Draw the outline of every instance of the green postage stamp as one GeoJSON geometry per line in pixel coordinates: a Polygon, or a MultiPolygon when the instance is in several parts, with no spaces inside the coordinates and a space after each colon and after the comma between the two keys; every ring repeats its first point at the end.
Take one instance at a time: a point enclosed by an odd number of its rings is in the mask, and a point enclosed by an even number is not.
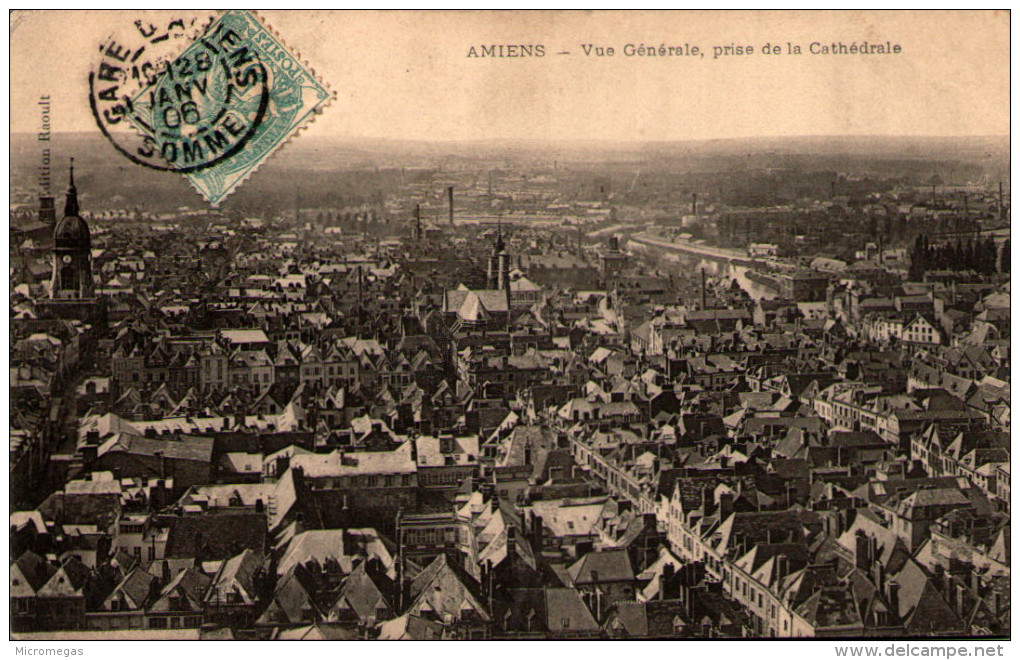
{"type": "Polygon", "coordinates": [[[126,37],[113,37],[99,48],[103,58],[90,74],[90,98],[93,114],[104,134],[122,154],[145,167],[182,173],[213,206],[218,205],[332,100],[332,92],[254,13],[243,10],[230,10],[199,29],[184,19],[162,26],[140,24],[126,37]]]}

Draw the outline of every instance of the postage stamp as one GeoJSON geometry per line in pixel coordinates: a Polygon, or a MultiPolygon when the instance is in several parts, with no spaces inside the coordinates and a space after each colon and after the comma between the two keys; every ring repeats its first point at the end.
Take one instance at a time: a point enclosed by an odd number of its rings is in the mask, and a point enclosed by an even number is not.
{"type": "Polygon", "coordinates": [[[328,103],[332,95],[327,86],[253,13],[243,10],[230,10],[184,40],[189,22],[176,20],[163,38],[152,36],[161,30],[138,27],[138,33],[149,41],[138,46],[112,41],[100,48],[104,58],[90,76],[90,97],[93,113],[103,133],[121,153],[140,166],[181,173],[213,206],[217,206],[328,103]],[[168,34],[179,37],[176,50],[168,34]],[[149,48],[148,58],[139,67],[138,63],[149,48]],[[161,55],[151,53],[162,46],[161,55]]]}

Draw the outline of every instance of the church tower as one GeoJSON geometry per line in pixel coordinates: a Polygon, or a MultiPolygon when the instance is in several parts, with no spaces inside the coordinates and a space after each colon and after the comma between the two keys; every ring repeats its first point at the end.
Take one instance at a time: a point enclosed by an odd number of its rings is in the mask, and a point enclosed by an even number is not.
{"type": "Polygon", "coordinates": [[[487,280],[486,288],[492,290],[509,290],[509,276],[510,256],[506,249],[502,233],[501,222],[497,228],[497,236],[493,246],[493,250],[488,259],[487,280]]]}
{"type": "Polygon", "coordinates": [[[74,179],[73,158],[71,158],[69,185],[67,189],[64,216],[56,226],[54,233],[53,264],[51,284],[51,299],[72,300],[89,299],[94,297],[94,287],[91,265],[91,239],[88,225],[79,215],[78,197],[74,179]]]}

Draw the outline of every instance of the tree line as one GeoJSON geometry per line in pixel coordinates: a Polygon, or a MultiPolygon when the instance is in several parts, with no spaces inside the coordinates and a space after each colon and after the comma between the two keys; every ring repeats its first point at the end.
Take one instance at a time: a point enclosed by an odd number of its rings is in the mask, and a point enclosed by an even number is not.
{"type": "Polygon", "coordinates": [[[923,279],[925,272],[942,270],[955,271],[969,271],[988,276],[998,273],[1008,273],[1010,268],[1009,255],[1010,246],[1008,238],[1000,251],[992,237],[959,239],[953,242],[932,244],[926,235],[922,234],[917,236],[910,253],[911,266],[910,279],[917,281],[923,279]]]}

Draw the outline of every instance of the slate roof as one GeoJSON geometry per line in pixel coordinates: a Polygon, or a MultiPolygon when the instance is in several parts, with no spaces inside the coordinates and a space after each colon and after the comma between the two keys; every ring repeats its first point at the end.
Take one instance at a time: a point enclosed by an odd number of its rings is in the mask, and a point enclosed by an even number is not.
{"type": "Polygon", "coordinates": [[[353,571],[355,561],[359,558],[378,558],[387,568],[393,565],[393,559],[391,553],[376,530],[371,528],[356,528],[352,529],[332,529],[310,530],[297,534],[290,541],[278,563],[277,573],[282,575],[290,570],[296,565],[302,565],[314,560],[323,566],[328,560],[337,561],[341,569],[346,573],[353,571]]]}
{"type": "Polygon", "coordinates": [[[151,456],[156,456],[161,453],[166,459],[194,461],[204,463],[210,463],[213,449],[213,442],[212,438],[185,435],[179,436],[174,439],[162,439],[148,438],[144,436],[122,433],[114,436],[99,447],[97,453],[100,457],[108,453],[121,452],[134,455],[151,456]]]}
{"type": "Polygon", "coordinates": [[[11,564],[10,571],[10,589],[9,598],[24,597],[34,597],[36,593],[53,575],[56,571],[55,567],[38,555],[30,551],[25,551],[16,561],[11,564]]]}
{"type": "Polygon", "coordinates": [[[588,553],[568,568],[568,573],[575,585],[595,584],[597,574],[597,583],[622,582],[632,582],[635,578],[629,555],[626,550],[601,550],[588,553]]]}
{"type": "Polygon", "coordinates": [[[842,586],[822,587],[816,591],[796,609],[797,613],[816,629],[837,628],[853,628],[862,626],[862,621],[851,591],[847,588],[842,586]]]}
{"type": "Polygon", "coordinates": [[[545,604],[546,626],[550,633],[572,633],[597,631],[599,627],[597,622],[574,589],[564,588],[546,588],[545,593],[545,604]]]}
{"type": "Polygon", "coordinates": [[[644,602],[625,601],[615,604],[615,613],[610,615],[610,619],[620,627],[627,637],[652,639],[677,637],[677,631],[688,623],[685,619],[683,603],[679,600],[670,599],[644,602]]]}
{"type": "Polygon", "coordinates": [[[440,554],[411,583],[409,593],[412,604],[411,611],[430,612],[439,617],[450,613],[456,620],[465,617],[489,620],[490,615],[486,604],[487,600],[479,583],[461,567],[447,559],[446,554],[440,554]]]}
{"type": "Polygon", "coordinates": [[[170,523],[165,556],[169,558],[193,558],[200,554],[201,561],[213,561],[230,559],[246,548],[260,552],[266,548],[268,534],[266,516],[260,513],[230,513],[193,516],[170,517],[170,523]]]}
{"type": "Polygon", "coordinates": [[[396,608],[397,584],[387,577],[381,566],[372,566],[373,562],[363,561],[354,570],[345,581],[330,611],[331,615],[347,610],[354,614],[360,621],[375,620],[392,616],[396,608]]]}
{"type": "Polygon", "coordinates": [[[310,616],[318,618],[321,614],[315,604],[313,596],[316,590],[318,579],[302,566],[296,565],[278,580],[271,600],[257,622],[261,625],[284,624],[296,624],[308,621],[310,616]]]}
{"type": "Polygon", "coordinates": [[[212,579],[195,568],[189,567],[179,572],[163,589],[157,599],[150,608],[149,612],[159,612],[182,611],[200,612],[203,608],[202,601],[212,579]],[[184,599],[184,607],[171,609],[171,599],[174,595],[184,599]]]}
{"type": "Polygon", "coordinates": [[[255,552],[250,549],[244,549],[241,553],[224,561],[221,565],[205,598],[207,602],[233,602],[231,598],[237,598],[238,602],[248,605],[253,605],[258,597],[257,588],[258,575],[264,569],[265,559],[261,552],[255,552]]]}
{"type": "Polygon", "coordinates": [[[137,568],[127,574],[122,581],[118,584],[107,598],[103,609],[110,609],[107,605],[111,599],[122,594],[126,597],[127,604],[132,609],[138,610],[146,606],[151,595],[153,583],[157,578],[151,574],[137,568]]]}
{"type": "Polygon", "coordinates": [[[37,592],[37,596],[41,598],[70,597],[83,597],[86,584],[91,574],[91,570],[75,557],[70,557],[56,570],[50,578],[37,592]]]}

